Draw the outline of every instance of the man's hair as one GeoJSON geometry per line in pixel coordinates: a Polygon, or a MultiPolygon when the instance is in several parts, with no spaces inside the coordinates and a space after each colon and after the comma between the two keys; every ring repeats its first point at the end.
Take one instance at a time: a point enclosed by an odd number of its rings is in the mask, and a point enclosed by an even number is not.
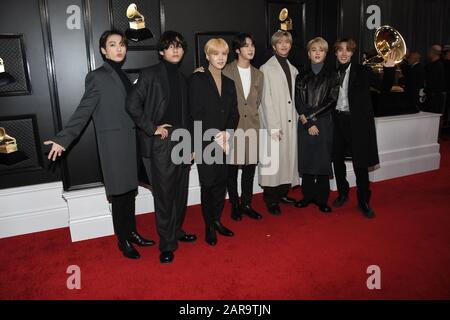
{"type": "Polygon", "coordinates": [[[122,31],[114,29],[110,30],[107,30],[103,32],[99,40],[99,50],[103,60],[106,60],[106,56],[102,53],[101,48],[104,48],[106,51],[106,45],[108,38],[112,35],[118,35],[122,37],[122,41],[126,48],[127,47],[128,49],[128,41],[125,35],[122,31]]]}
{"type": "Polygon", "coordinates": [[[310,50],[313,44],[317,44],[326,52],[328,52],[329,46],[327,41],[321,37],[316,37],[308,42],[307,47],[307,51],[311,51],[310,50]]]}
{"type": "Polygon", "coordinates": [[[353,53],[356,51],[357,44],[356,43],[352,38],[341,38],[343,39],[339,39],[335,42],[334,49],[336,53],[344,42],[345,43],[347,44],[347,49],[353,53]]]}
{"type": "Polygon", "coordinates": [[[220,38],[210,38],[205,45],[204,50],[204,51],[207,57],[211,54],[221,51],[225,52],[227,55],[229,52],[229,47],[227,43],[224,39],[220,38]]]}
{"type": "Polygon", "coordinates": [[[279,42],[280,42],[282,37],[286,37],[292,46],[293,40],[291,33],[287,31],[278,30],[278,31],[273,34],[271,38],[271,45],[274,46],[279,42]]]}
{"type": "Polygon", "coordinates": [[[436,45],[432,45],[429,50],[430,53],[436,56],[441,56],[442,54],[442,47],[440,45],[434,44],[436,45]]]}
{"type": "Polygon", "coordinates": [[[166,50],[172,45],[183,48],[183,50],[186,50],[187,46],[187,44],[183,36],[179,33],[175,31],[165,31],[161,36],[158,42],[158,51],[162,51],[166,50]]]}
{"type": "Polygon", "coordinates": [[[233,52],[236,52],[236,50],[246,46],[246,39],[249,38],[252,42],[254,46],[256,44],[252,35],[248,33],[241,33],[237,35],[233,38],[232,45],[233,52]]]}

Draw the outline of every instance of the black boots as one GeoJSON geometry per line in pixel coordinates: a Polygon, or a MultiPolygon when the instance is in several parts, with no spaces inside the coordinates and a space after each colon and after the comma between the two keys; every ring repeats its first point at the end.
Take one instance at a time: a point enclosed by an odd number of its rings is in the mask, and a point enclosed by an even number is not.
{"type": "Polygon", "coordinates": [[[214,225],[210,225],[206,227],[205,234],[205,241],[211,246],[215,246],[217,243],[217,238],[216,231],[214,225]]]}
{"type": "Polygon", "coordinates": [[[232,204],[231,214],[231,218],[236,221],[241,221],[244,214],[248,216],[249,218],[253,219],[258,220],[262,219],[262,215],[257,212],[249,205],[243,205],[239,206],[239,205],[232,204]]]}
{"type": "Polygon", "coordinates": [[[369,190],[362,192],[359,189],[357,193],[358,195],[358,207],[361,212],[362,212],[363,216],[369,219],[371,219],[375,218],[375,212],[370,208],[369,204],[371,195],[371,191],[369,190]]]}
{"type": "Polygon", "coordinates": [[[348,200],[348,194],[339,194],[337,198],[333,201],[333,205],[335,208],[339,208],[343,206],[348,200]]]}
{"type": "Polygon", "coordinates": [[[241,221],[242,219],[242,215],[240,206],[235,204],[232,204],[231,213],[231,218],[235,221],[241,221]]]}
{"type": "Polygon", "coordinates": [[[130,241],[126,240],[124,241],[119,241],[118,246],[123,255],[124,256],[130,259],[138,259],[140,258],[140,254],[139,253],[133,246],[130,241]]]}
{"type": "Polygon", "coordinates": [[[214,226],[218,233],[224,236],[230,237],[234,235],[234,233],[223,225],[219,220],[215,220],[217,221],[214,221],[214,226]]]}
{"type": "Polygon", "coordinates": [[[155,241],[151,240],[148,240],[142,237],[136,232],[132,232],[128,240],[130,242],[138,245],[139,246],[151,246],[155,245],[155,241]]]}

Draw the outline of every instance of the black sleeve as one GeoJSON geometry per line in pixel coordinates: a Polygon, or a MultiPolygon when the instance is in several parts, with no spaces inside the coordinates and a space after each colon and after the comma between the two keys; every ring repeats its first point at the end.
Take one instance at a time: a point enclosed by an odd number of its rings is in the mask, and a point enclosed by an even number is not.
{"type": "Polygon", "coordinates": [[[230,107],[231,109],[228,118],[226,126],[227,129],[231,129],[236,130],[237,126],[238,126],[240,117],[238,107],[237,99],[237,95],[234,83],[233,82],[230,86],[230,87],[232,91],[231,96],[231,102],[230,107]]]}
{"type": "Polygon", "coordinates": [[[149,136],[153,136],[157,128],[157,127],[153,122],[149,115],[144,112],[144,108],[146,100],[147,92],[151,90],[149,81],[147,73],[141,71],[138,81],[134,86],[132,90],[127,97],[126,109],[135,123],[138,128],[144,132],[149,136]]]}
{"type": "Polygon", "coordinates": [[[81,133],[88,123],[100,100],[100,94],[95,85],[94,76],[92,72],[87,74],[85,81],[85,92],[77,108],[62,131],[61,131],[51,140],[67,149],[70,145],[81,133]]]}
{"type": "Polygon", "coordinates": [[[369,83],[371,87],[373,87],[382,92],[390,92],[391,89],[394,83],[395,73],[396,68],[394,67],[388,67],[390,68],[384,67],[383,70],[383,76],[381,81],[380,79],[376,73],[370,68],[369,67],[365,67],[365,71],[369,78],[369,83]]]}
{"type": "Polygon", "coordinates": [[[201,80],[197,74],[193,74],[189,79],[188,86],[189,106],[190,114],[192,121],[202,121],[204,116],[204,112],[202,100],[202,92],[203,88],[201,80]]]}
{"type": "MultiPolygon", "coordinates": [[[[303,115],[307,118],[311,113],[312,108],[307,104],[303,101],[301,93],[302,89],[302,83],[301,78],[297,75],[295,86],[295,107],[299,116],[303,115]]],[[[307,129],[308,129],[315,124],[311,121],[307,121],[304,125],[299,119],[300,126],[301,125],[307,129]]]]}

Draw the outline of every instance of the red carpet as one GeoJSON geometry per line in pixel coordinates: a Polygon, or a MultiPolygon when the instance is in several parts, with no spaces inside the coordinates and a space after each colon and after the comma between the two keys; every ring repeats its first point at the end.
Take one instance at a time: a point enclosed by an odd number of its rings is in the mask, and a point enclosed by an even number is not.
{"type": "MultiPolygon", "coordinates": [[[[0,299],[311,299],[450,299],[450,211],[448,207],[450,192],[450,143],[446,141],[441,146],[442,155],[441,170],[372,184],[373,194],[372,204],[378,214],[375,220],[365,220],[355,208],[355,189],[352,190],[350,203],[326,217],[315,208],[299,209],[283,206],[283,214],[278,218],[265,213],[260,194],[256,196],[254,206],[265,215],[262,221],[245,220],[238,223],[229,219],[229,205],[225,208],[223,222],[237,234],[234,238],[220,237],[217,247],[209,247],[204,241],[203,224],[198,206],[189,207],[184,229],[199,235],[199,241],[193,244],[181,244],[172,265],[159,264],[157,247],[141,248],[142,260],[134,261],[123,258],[117,249],[114,236],[71,244],[68,229],[63,229],[0,240],[0,299]],[[366,270],[369,265],[378,265],[381,269],[381,290],[368,290],[366,286],[367,275],[366,270]],[[66,285],[68,265],[78,265],[81,269],[81,290],[67,290],[66,285]]],[[[138,227],[143,235],[156,239],[156,233],[153,214],[138,216],[138,227]]],[[[300,197],[296,190],[295,198],[300,197]]]]}

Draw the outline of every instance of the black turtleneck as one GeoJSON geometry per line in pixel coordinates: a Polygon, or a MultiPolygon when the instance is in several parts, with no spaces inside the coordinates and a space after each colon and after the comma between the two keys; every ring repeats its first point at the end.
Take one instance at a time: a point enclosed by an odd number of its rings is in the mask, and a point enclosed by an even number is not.
{"type": "Polygon", "coordinates": [[[170,124],[174,128],[178,128],[182,127],[182,109],[181,111],[182,100],[180,78],[180,76],[178,68],[178,64],[174,64],[167,61],[163,58],[162,62],[167,72],[168,77],[169,91],[169,103],[165,112],[162,118],[162,124],[170,124]]]}
{"type": "Polygon", "coordinates": [[[132,85],[129,79],[126,75],[121,69],[125,61],[125,60],[120,61],[122,62],[118,62],[108,59],[104,60],[115,70],[122,82],[128,94],[131,91],[132,87],[132,85]]]}
{"type": "Polygon", "coordinates": [[[292,98],[292,83],[290,69],[287,61],[287,57],[282,57],[276,54],[275,55],[275,56],[280,64],[286,76],[289,88],[289,90],[291,98],[292,98]]]}

